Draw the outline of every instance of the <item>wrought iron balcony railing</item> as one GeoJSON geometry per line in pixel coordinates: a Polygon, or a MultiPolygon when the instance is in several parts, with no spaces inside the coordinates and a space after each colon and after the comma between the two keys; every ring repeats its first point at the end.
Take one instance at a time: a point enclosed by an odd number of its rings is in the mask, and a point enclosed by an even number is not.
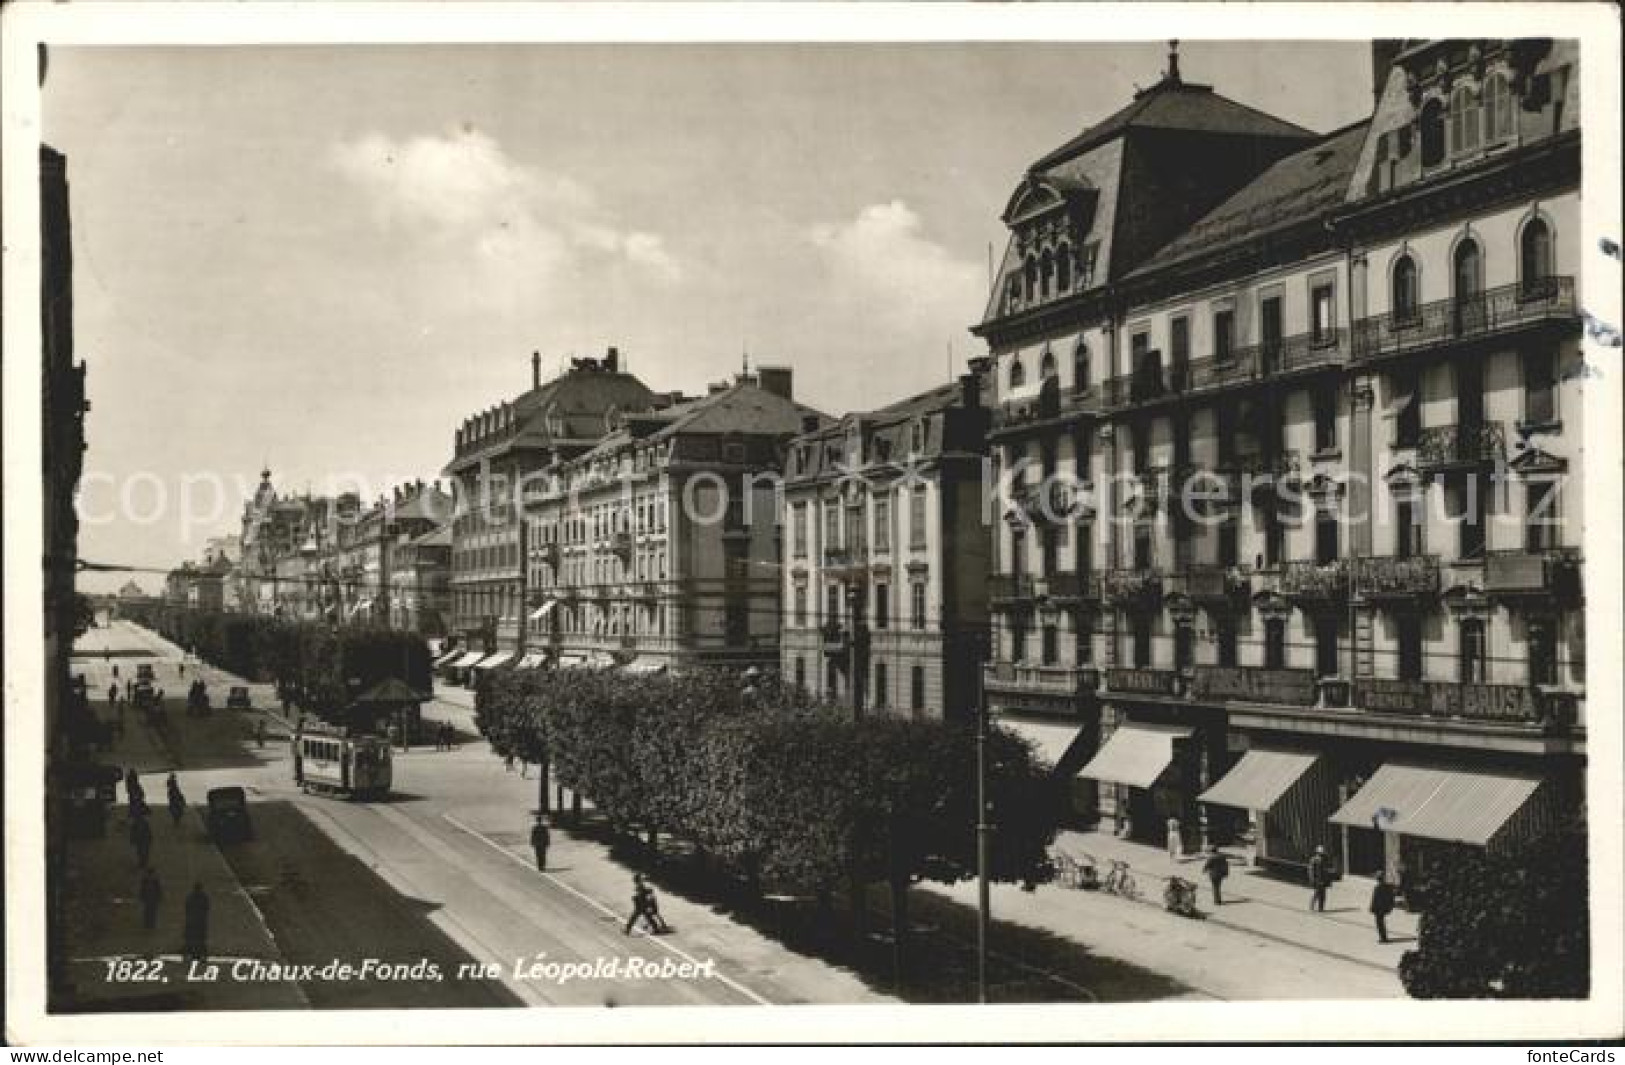
{"type": "Polygon", "coordinates": [[[1072,695],[1094,690],[1098,674],[1095,669],[1088,667],[1071,667],[1036,665],[1021,663],[1000,662],[985,666],[983,677],[985,687],[991,692],[1033,692],[1054,695],[1072,695]]]}
{"type": "Polygon", "coordinates": [[[1352,580],[1354,594],[1367,599],[1403,599],[1437,594],[1440,586],[1440,565],[1436,555],[1414,555],[1405,557],[1359,557],[1351,560],[1352,580]]]}
{"type": "Polygon", "coordinates": [[[1526,283],[1503,286],[1470,298],[1439,300],[1395,313],[1365,318],[1356,323],[1353,331],[1351,361],[1359,363],[1486,336],[1543,322],[1578,322],[1574,280],[1571,276],[1554,276],[1526,283]]]}
{"type": "Polygon", "coordinates": [[[1455,468],[1468,468],[1492,463],[1505,454],[1506,444],[1504,426],[1499,422],[1486,422],[1475,425],[1455,425],[1428,427],[1422,429],[1417,442],[1416,465],[1419,470],[1434,472],[1455,468]]]}
{"type": "Polygon", "coordinates": [[[1485,556],[1484,589],[1491,595],[1506,598],[1537,596],[1550,596],[1561,599],[1578,598],[1581,586],[1581,555],[1576,548],[1554,548],[1543,550],[1492,551],[1485,556]]]}
{"type": "Polygon", "coordinates": [[[1279,591],[1287,597],[1310,602],[1335,602],[1347,599],[1349,591],[1349,567],[1346,559],[1337,559],[1325,564],[1312,561],[1290,561],[1283,564],[1279,578],[1279,591]]]}
{"type": "Polygon", "coordinates": [[[1147,609],[1157,606],[1162,594],[1162,578],[1160,574],[1143,570],[1117,569],[1108,571],[1101,575],[1101,594],[1103,599],[1112,606],[1128,609],[1147,609]]]}
{"type": "Polygon", "coordinates": [[[1210,392],[1269,379],[1281,374],[1343,365],[1350,349],[1346,330],[1334,329],[1317,333],[1305,333],[1245,347],[1232,348],[1225,355],[1193,360],[1149,361],[1135,372],[1103,381],[1100,403],[1102,409],[1113,410],[1210,392]]]}
{"type": "Polygon", "coordinates": [[[989,577],[988,589],[991,603],[995,606],[1006,606],[1032,600],[1036,594],[1036,588],[1032,578],[1025,575],[997,574],[989,577]]]}
{"type": "Polygon", "coordinates": [[[1231,603],[1243,600],[1252,592],[1251,576],[1238,568],[1213,565],[1192,565],[1165,578],[1165,588],[1168,594],[1182,594],[1195,601],[1213,604],[1231,603]]]}
{"type": "Polygon", "coordinates": [[[1060,572],[1051,575],[1046,579],[1047,593],[1051,598],[1062,601],[1094,602],[1101,598],[1100,578],[1096,573],[1060,572]]]}

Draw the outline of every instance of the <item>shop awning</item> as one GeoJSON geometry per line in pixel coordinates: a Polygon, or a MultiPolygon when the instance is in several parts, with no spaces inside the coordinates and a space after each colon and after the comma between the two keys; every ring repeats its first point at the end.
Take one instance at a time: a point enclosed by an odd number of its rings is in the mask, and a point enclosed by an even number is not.
{"type": "Polygon", "coordinates": [[[557,666],[559,669],[580,668],[584,666],[586,661],[585,656],[578,654],[561,654],[558,660],[557,666]]]}
{"type": "Polygon", "coordinates": [[[532,669],[538,667],[544,660],[546,656],[536,653],[527,653],[521,657],[519,661],[515,664],[515,669],[524,670],[532,669]]]}
{"type": "Polygon", "coordinates": [[[1530,803],[1543,781],[1538,776],[1505,772],[1447,769],[1385,763],[1355,795],[1329,818],[1333,823],[1395,832],[1410,836],[1484,846],[1530,803]]]}
{"type": "Polygon", "coordinates": [[[1081,732],[1081,725],[1001,714],[995,719],[998,726],[1009,730],[1032,744],[1040,758],[1057,768],[1081,732]]]}
{"type": "Polygon", "coordinates": [[[370,598],[357,601],[350,609],[349,614],[352,616],[370,607],[372,600],[370,598]]]}
{"type": "Polygon", "coordinates": [[[455,648],[446,652],[435,659],[433,663],[433,668],[439,668],[448,664],[453,660],[465,654],[465,650],[461,648],[455,648]]]}
{"type": "Polygon", "coordinates": [[[614,668],[617,664],[613,656],[603,652],[595,652],[587,657],[584,663],[586,668],[598,670],[606,670],[614,668]]]}
{"type": "Polygon", "coordinates": [[[1318,756],[1312,753],[1258,750],[1250,750],[1223,778],[1198,797],[1199,802],[1235,807],[1248,810],[1269,811],[1312,769],[1318,756]]]}
{"type": "Polygon", "coordinates": [[[475,664],[474,668],[487,669],[499,667],[505,664],[514,657],[514,652],[506,651],[501,651],[492,654],[475,664]]]}
{"type": "Polygon", "coordinates": [[[471,667],[486,657],[486,653],[482,651],[471,651],[464,654],[452,664],[453,668],[462,669],[471,667]]]}
{"type": "Polygon", "coordinates": [[[528,615],[530,621],[545,619],[557,605],[557,600],[550,599],[528,615]]]}
{"type": "Polygon", "coordinates": [[[623,667],[623,672],[630,674],[656,674],[664,672],[667,667],[666,663],[657,660],[640,658],[633,661],[623,667]]]}
{"type": "Polygon", "coordinates": [[[1149,788],[1173,761],[1173,741],[1192,735],[1189,727],[1128,723],[1119,727],[1078,775],[1095,780],[1141,788],[1149,788]]]}

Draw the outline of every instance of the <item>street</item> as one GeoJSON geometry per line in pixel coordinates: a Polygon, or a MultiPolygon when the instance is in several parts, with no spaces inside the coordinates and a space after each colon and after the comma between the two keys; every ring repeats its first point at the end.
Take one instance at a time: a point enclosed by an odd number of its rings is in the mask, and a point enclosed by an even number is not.
{"type": "MultiPolygon", "coordinates": [[[[407,963],[430,958],[445,979],[438,982],[312,979],[294,981],[308,1005],[326,1008],[525,1005],[711,1005],[880,1000],[856,978],[789,952],[721,917],[667,912],[678,932],[669,938],[622,933],[630,876],[594,856],[598,848],[557,831],[548,874],[538,873],[528,849],[528,811],[535,805],[535,784],[507,771],[482,742],[463,742],[454,752],[420,748],[396,754],[394,795],[386,802],[362,803],[302,794],[292,781],[286,733],[279,719],[257,709],[270,705],[269,686],[254,686],[256,711],[223,710],[227,678],[203,668],[215,709],[208,718],[188,718],[179,699],[194,672],[181,676],[179,652],[151,633],[121,622],[86,634],[74,669],[85,673],[99,713],[108,715],[105,693],[115,663],[128,678],[139,661],[153,662],[170,708],[167,733],[158,735],[127,713],[126,733],[106,759],[141,771],[160,843],[170,828],[162,808],[163,774],[172,769],[194,809],[210,787],[241,785],[249,791],[255,839],[222,848],[226,865],[265,928],[281,962],[325,966],[329,961],[407,963]],[[254,721],[267,718],[271,737],[263,750],[254,747],[254,721]]],[[[122,849],[123,806],[113,814],[108,839],[74,849],[122,849]]],[[[264,1007],[252,997],[227,996],[231,1004],[264,1007]]],[[[212,1001],[196,986],[183,1001],[212,1001]]],[[[87,964],[78,975],[82,987],[98,968],[87,964]]],[[[166,889],[178,905],[183,888],[179,881],[166,889]]]]}

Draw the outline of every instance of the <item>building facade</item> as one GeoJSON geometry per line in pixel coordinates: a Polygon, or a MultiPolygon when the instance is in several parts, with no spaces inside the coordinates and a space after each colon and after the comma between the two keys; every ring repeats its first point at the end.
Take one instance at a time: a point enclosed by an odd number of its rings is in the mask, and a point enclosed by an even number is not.
{"type": "Polygon", "coordinates": [[[456,503],[452,537],[451,630],[462,644],[473,649],[519,651],[525,630],[529,546],[525,539],[523,487],[554,463],[583,455],[610,431],[621,413],[647,411],[669,402],[622,369],[618,351],[611,347],[603,359],[575,358],[567,372],[543,383],[539,355],[532,356],[532,388],[517,398],[467,418],[456,431],[453,457],[443,472],[453,480],[456,503]]]}
{"type": "Polygon", "coordinates": [[[799,435],[789,446],[784,471],[782,676],[799,687],[861,712],[968,720],[974,711],[977,677],[987,653],[987,584],[990,541],[982,515],[987,502],[984,469],[990,413],[983,399],[986,367],[955,382],[866,414],[850,414],[835,424],[799,435]]]}
{"type": "Polygon", "coordinates": [[[1127,110],[1084,136],[1084,156],[1055,153],[1023,180],[1005,213],[1013,241],[980,331],[994,351],[1000,407],[994,437],[1004,506],[993,587],[997,652],[986,677],[989,701],[1076,774],[1075,814],[1158,843],[1176,826],[1187,846],[1244,837],[1262,859],[1292,863],[1324,844],[1354,873],[1416,871],[1451,843],[1500,846],[1577,807],[1584,732],[1579,493],[1563,487],[1578,472],[1579,316],[1574,297],[1578,215],[1577,51],[1560,41],[1379,42],[1373,46],[1373,116],[1327,136],[1271,135],[1283,152],[1234,154],[1258,165],[1238,186],[1165,202],[1181,222],[1149,237],[1126,263],[1116,233],[1165,197],[1167,182],[1108,164],[1114,138],[1124,159],[1157,98],[1182,99],[1181,120],[1211,128],[1234,123],[1207,90],[1180,82],[1176,66],[1127,110]]]}
{"type": "Polygon", "coordinates": [[[711,387],[708,395],[655,409],[615,413],[605,436],[590,451],[552,465],[525,486],[527,587],[524,646],[532,660],[564,666],[618,662],[630,670],[716,666],[742,669],[776,667],[779,642],[779,543],[776,482],[787,440],[807,424],[824,424],[824,417],[794,402],[790,370],[765,367],[711,387]]]}

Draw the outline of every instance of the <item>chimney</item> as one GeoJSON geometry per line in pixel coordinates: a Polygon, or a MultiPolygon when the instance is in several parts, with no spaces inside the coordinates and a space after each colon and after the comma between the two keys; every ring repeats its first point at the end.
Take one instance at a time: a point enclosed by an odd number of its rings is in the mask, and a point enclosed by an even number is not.
{"type": "Polygon", "coordinates": [[[1371,42],[1371,62],[1373,105],[1380,103],[1394,60],[1404,48],[1406,42],[1402,39],[1376,39],[1371,42]]]}
{"type": "Polygon", "coordinates": [[[531,359],[533,388],[539,388],[541,383],[541,356],[539,351],[533,351],[531,359]]]}
{"type": "Polygon", "coordinates": [[[790,367],[758,366],[757,371],[758,385],[762,390],[787,401],[793,401],[793,371],[790,367]]]}
{"type": "Polygon", "coordinates": [[[961,388],[961,405],[968,410],[974,410],[979,408],[981,404],[981,379],[977,374],[969,373],[960,376],[959,381],[961,388]]]}
{"type": "Polygon", "coordinates": [[[603,362],[604,368],[606,372],[613,373],[619,372],[619,356],[617,347],[609,346],[603,362]]]}
{"type": "Polygon", "coordinates": [[[816,432],[820,429],[820,419],[818,415],[810,413],[802,414],[801,423],[801,430],[803,434],[808,434],[816,432]]]}

